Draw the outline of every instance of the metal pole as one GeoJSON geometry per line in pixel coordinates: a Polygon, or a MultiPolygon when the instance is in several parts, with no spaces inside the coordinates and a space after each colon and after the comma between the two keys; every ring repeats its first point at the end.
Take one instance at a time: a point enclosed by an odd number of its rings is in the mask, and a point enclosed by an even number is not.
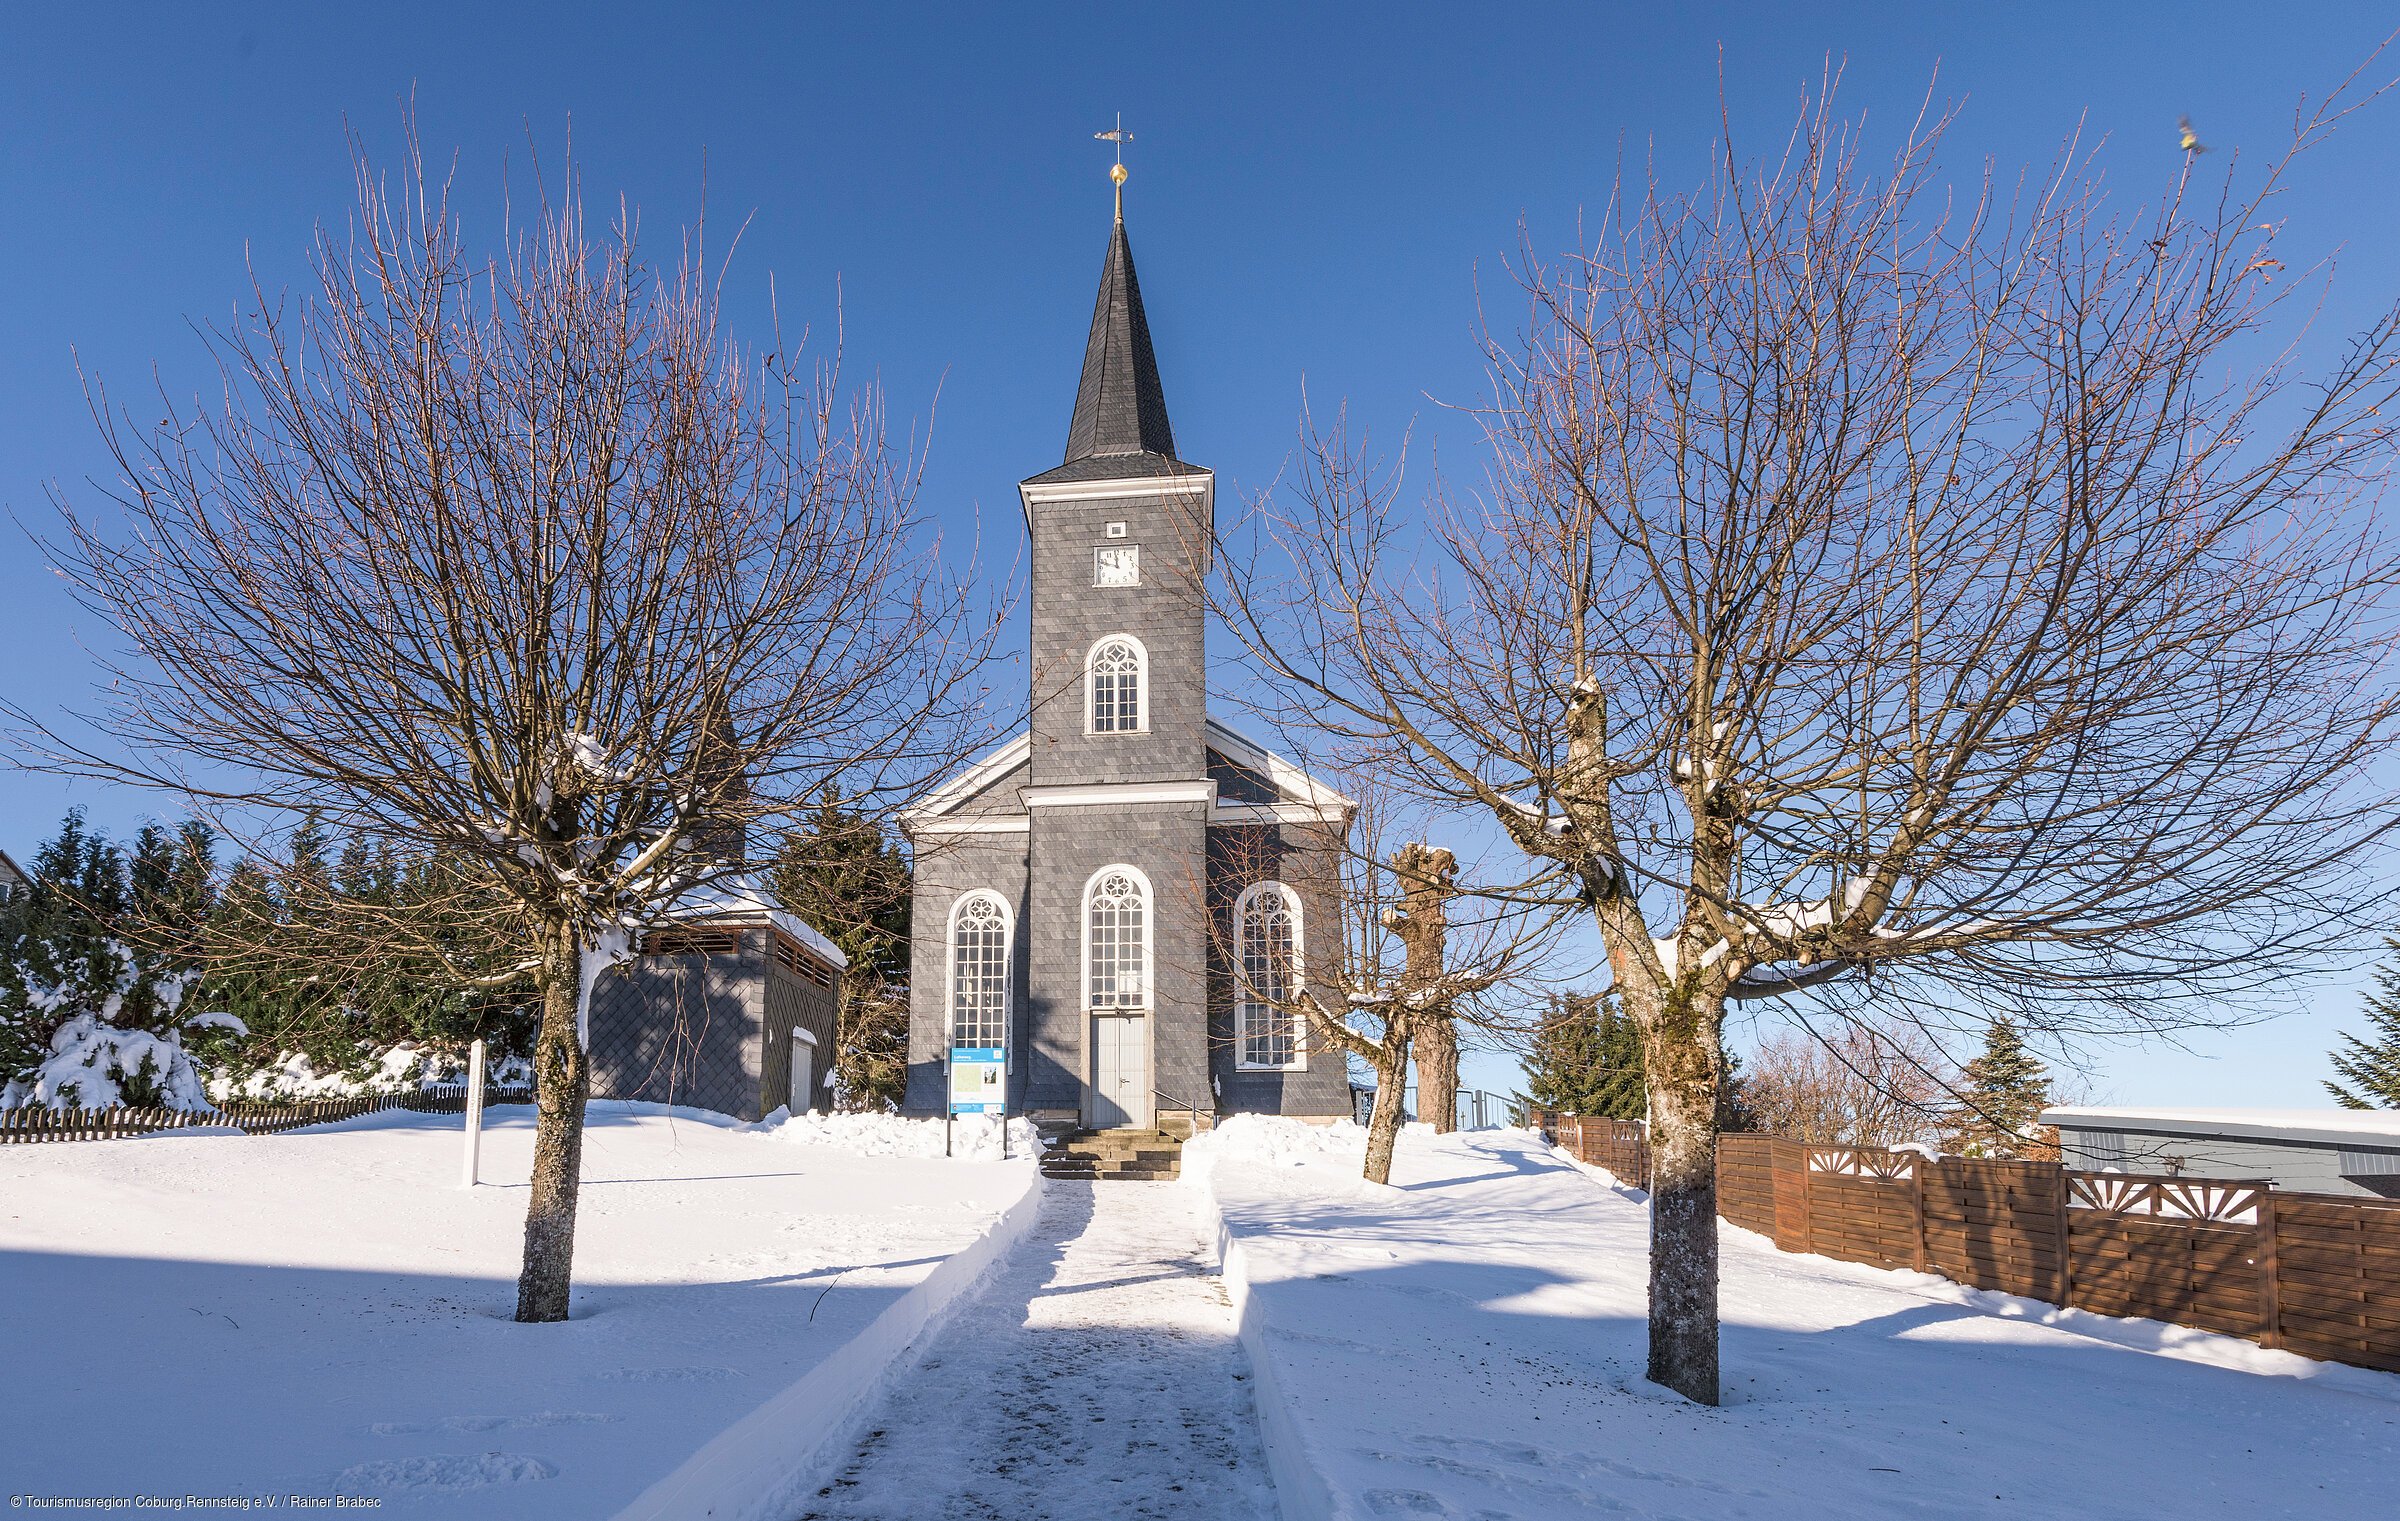
{"type": "Polygon", "coordinates": [[[462,1187],[470,1189],[478,1184],[480,1137],[483,1119],[486,1052],[486,1042],[479,1037],[471,1045],[465,1111],[465,1133],[466,1141],[462,1187]]]}

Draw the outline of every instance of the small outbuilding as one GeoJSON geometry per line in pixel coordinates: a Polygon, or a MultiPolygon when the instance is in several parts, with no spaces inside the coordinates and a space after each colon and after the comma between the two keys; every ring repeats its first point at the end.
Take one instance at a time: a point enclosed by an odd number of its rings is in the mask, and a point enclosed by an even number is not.
{"type": "Polygon", "coordinates": [[[697,900],[672,924],[646,935],[633,962],[598,979],[591,996],[588,1046],[592,1096],[686,1105],[755,1121],[780,1108],[796,1112],[829,1110],[843,952],[753,883],[743,879],[697,900]]]}
{"type": "Polygon", "coordinates": [[[2284,1110],[2058,1107],[2043,1112],[2040,1122],[2058,1129],[2063,1163],[2075,1169],[2269,1183],[2280,1191],[2400,1198],[2400,1112],[2329,1109],[2284,1110]]]}

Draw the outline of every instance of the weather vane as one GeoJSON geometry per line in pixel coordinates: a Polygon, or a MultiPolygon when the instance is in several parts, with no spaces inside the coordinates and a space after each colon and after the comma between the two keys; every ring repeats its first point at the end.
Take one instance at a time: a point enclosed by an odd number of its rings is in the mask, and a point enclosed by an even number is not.
{"type": "Polygon", "coordinates": [[[1112,130],[1095,133],[1095,140],[1107,141],[1115,145],[1115,161],[1110,172],[1110,177],[1115,188],[1115,214],[1118,221],[1122,222],[1122,188],[1128,176],[1122,157],[1124,145],[1134,140],[1133,134],[1123,129],[1121,111],[1115,116],[1115,125],[1112,130]]]}

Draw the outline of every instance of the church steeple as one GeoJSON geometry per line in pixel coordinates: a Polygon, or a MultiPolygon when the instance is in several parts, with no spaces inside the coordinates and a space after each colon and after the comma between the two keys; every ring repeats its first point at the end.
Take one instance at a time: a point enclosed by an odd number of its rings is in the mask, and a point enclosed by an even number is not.
{"type": "Polygon", "coordinates": [[[1175,447],[1120,201],[1120,214],[1112,229],[1086,349],[1065,456],[1068,464],[1098,456],[1149,455],[1172,460],[1175,447]]]}

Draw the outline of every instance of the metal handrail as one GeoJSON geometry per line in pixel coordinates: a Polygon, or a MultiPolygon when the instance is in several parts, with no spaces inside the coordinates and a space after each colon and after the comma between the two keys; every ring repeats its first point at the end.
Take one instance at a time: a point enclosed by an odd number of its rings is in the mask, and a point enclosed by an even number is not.
{"type": "Polygon", "coordinates": [[[1192,1132],[1196,1135],[1199,1131],[1198,1118],[1199,1110],[1197,1104],[1154,1086],[1153,1091],[1153,1099],[1167,1099],[1171,1106],[1184,1107],[1190,1116],[1192,1132]]]}

